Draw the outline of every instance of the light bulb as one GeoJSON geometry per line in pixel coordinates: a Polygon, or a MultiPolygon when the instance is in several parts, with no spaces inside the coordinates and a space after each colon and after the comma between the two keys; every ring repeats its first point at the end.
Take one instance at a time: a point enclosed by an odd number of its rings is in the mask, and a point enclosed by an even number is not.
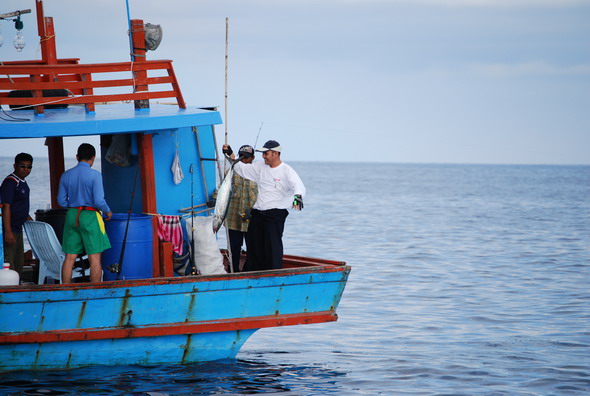
{"type": "Polygon", "coordinates": [[[14,46],[18,52],[21,52],[22,50],[25,46],[25,41],[21,31],[17,29],[17,33],[15,37],[13,42],[14,46]]]}

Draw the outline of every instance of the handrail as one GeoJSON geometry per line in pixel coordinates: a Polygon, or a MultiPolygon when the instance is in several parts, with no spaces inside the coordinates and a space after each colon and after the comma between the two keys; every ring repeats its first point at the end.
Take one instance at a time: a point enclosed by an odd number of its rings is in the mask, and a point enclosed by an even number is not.
{"type": "Polygon", "coordinates": [[[95,103],[170,98],[176,98],[179,108],[187,108],[184,100],[170,60],[147,60],[140,62],[127,62],[92,64],[64,64],[50,65],[26,63],[17,64],[11,63],[0,65],[0,76],[7,76],[0,78],[0,105],[11,105],[17,107],[34,106],[36,114],[43,113],[45,104],[85,104],[87,112],[93,112],[95,103]],[[129,87],[131,92],[117,93],[112,92],[98,95],[94,93],[94,89],[116,88],[129,87]],[[31,91],[32,97],[20,97],[9,96],[10,91],[31,91]],[[147,71],[156,71],[165,72],[165,76],[147,77],[147,71]],[[125,73],[127,78],[114,78],[108,75],[104,78],[105,73],[125,73]],[[161,85],[168,84],[170,89],[148,90],[149,86],[161,85]],[[66,90],[66,95],[59,91],[53,91],[50,97],[43,95],[48,90],[66,90]],[[95,78],[103,72],[102,79],[95,78]],[[137,91],[140,86],[143,91],[137,91]]]}
{"type": "MultiPolygon", "coordinates": [[[[20,60],[18,61],[2,61],[3,66],[4,65],[44,65],[48,63],[42,60],[20,60]]],[[[58,64],[78,64],[79,58],[61,58],[56,60],[58,64]]]]}

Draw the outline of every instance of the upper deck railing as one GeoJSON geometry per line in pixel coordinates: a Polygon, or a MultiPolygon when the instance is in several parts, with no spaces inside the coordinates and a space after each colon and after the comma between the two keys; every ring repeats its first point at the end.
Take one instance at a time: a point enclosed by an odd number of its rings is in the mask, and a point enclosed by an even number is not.
{"type": "Polygon", "coordinates": [[[54,65],[39,64],[33,61],[17,63],[13,62],[6,62],[0,66],[0,105],[8,105],[12,108],[34,107],[36,115],[44,112],[44,106],[52,104],[84,104],[87,112],[94,112],[96,103],[123,101],[148,101],[152,99],[175,98],[180,108],[187,108],[184,100],[170,60],[145,60],[138,62],[129,62],[94,64],[77,64],[75,59],[65,59],[54,65]],[[150,78],[149,74],[157,74],[150,78]],[[109,92],[97,92],[109,90],[109,92]]]}

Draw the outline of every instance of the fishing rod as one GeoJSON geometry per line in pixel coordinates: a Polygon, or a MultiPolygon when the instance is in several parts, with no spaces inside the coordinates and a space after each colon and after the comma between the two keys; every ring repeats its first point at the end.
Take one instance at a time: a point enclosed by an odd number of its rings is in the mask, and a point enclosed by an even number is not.
{"type": "Polygon", "coordinates": [[[128,215],[125,229],[120,255],[118,263],[114,263],[109,268],[111,272],[117,272],[116,280],[119,280],[123,265],[124,255],[126,244],[129,226],[132,209],[139,172],[140,165],[138,160],[131,195],[130,203],[128,211],[128,215]]]}
{"type": "MultiPolygon", "coordinates": [[[[225,114],[225,145],[228,145],[228,77],[229,55],[229,18],[226,16],[225,45],[225,104],[224,108],[225,114]]],[[[233,268],[231,254],[231,248],[230,243],[229,230],[227,226],[225,226],[226,232],[227,251],[229,252],[228,257],[230,272],[233,272],[233,268]]],[[[226,172],[227,164],[224,160],[224,173],[226,172]]],[[[230,169],[233,170],[233,163],[230,169]]],[[[218,193],[219,195],[219,188],[218,193]]]]}
{"type": "MultiPolygon", "coordinates": [[[[225,44],[225,75],[224,98],[225,99],[224,106],[225,120],[224,124],[225,130],[225,145],[229,144],[228,143],[228,75],[229,53],[229,19],[230,18],[226,17],[225,44]]],[[[224,173],[226,170],[226,162],[224,162],[224,173]]]]}
{"type": "Polygon", "coordinates": [[[262,122],[257,135],[256,138],[254,146],[254,150],[256,149],[257,143],[261,130],[263,126],[263,122],[262,122]]]}
{"type": "Polygon", "coordinates": [[[191,175],[191,220],[192,224],[191,229],[191,240],[190,253],[191,255],[192,275],[196,275],[197,273],[194,250],[194,215],[195,217],[194,208],[194,168],[192,163],[191,163],[189,171],[191,175]]]}

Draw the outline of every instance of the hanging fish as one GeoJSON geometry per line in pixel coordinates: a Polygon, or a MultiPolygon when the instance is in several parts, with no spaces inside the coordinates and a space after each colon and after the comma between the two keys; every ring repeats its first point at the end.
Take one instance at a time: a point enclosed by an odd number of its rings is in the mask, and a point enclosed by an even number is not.
{"type": "Polygon", "coordinates": [[[178,149],[177,147],[176,152],[171,168],[171,170],[173,174],[173,179],[175,184],[179,184],[182,180],[184,176],[182,169],[180,165],[179,154],[178,149]]]}
{"type": "Polygon", "coordinates": [[[214,233],[217,233],[226,217],[232,195],[233,195],[233,164],[225,176],[223,181],[218,189],[215,206],[213,217],[213,229],[214,233]]]}

